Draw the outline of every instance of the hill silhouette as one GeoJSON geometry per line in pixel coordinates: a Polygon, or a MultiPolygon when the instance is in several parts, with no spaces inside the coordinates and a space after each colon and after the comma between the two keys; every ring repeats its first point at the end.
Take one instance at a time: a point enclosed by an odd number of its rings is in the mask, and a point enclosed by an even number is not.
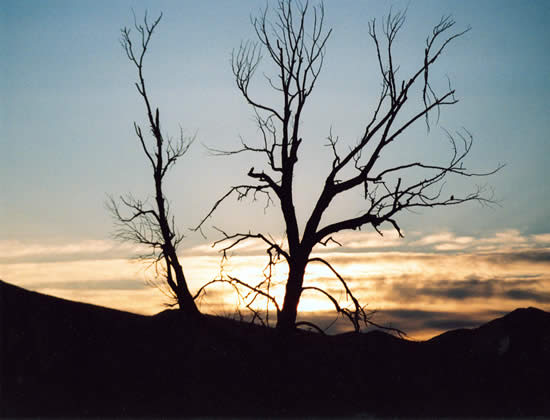
{"type": "Polygon", "coordinates": [[[400,416],[525,416],[550,415],[550,313],[535,308],[519,309],[475,329],[450,331],[424,342],[407,341],[380,331],[329,336],[306,332],[281,337],[275,330],[213,316],[206,316],[197,322],[188,320],[178,311],[168,310],[154,316],[143,316],[42,295],[0,281],[0,378],[0,412],[2,416],[78,417],[227,416],[348,416],[361,414],[400,416]]]}

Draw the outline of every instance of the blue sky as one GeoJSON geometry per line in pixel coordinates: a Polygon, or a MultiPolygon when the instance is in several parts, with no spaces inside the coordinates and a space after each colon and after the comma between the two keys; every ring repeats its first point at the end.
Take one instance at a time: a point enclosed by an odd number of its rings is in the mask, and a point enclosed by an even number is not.
{"type": "MultiPolygon", "coordinates": [[[[171,173],[166,188],[181,230],[196,225],[214,202],[230,185],[242,182],[253,164],[250,157],[223,158],[210,156],[201,143],[222,149],[238,146],[238,135],[251,139],[257,134],[250,111],[236,90],[229,63],[231,50],[253,35],[248,18],[266,4],[261,1],[4,1],[0,11],[2,74],[0,81],[0,186],[0,239],[21,247],[46,246],[109,240],[114,226],[104,206],[106,195],[130,192],[145,198],[153,189],[148,166],[133,134],[132,121],[144,122],[143,107],[133,85],[136,76],[119,43],[120,28],[132,24],[132,8],[139,18],[147,8],[151,17],[162,11],[165,15],[154,37],[144,66],[152,100],[160,109],[166,131],[177,135],[179,123],[189,135],[198,136],[194,146],[171,173]]],[[[448,232],[460,237],[487,238],[511,230],[523,237],[550,233],[549,167],[546,161],[550,154],[549,81],[550,55],[550,4],[546,1],[325,1],[327,25],[333,28],[324,68],[304,119],[303,131],[309,142],[297,174],[298,212],[306,215],[323,181],[317,176],[331,157],[325,140],[330,128],[349,145],[358,139],[378,92],[379,80],[367,27],[368,20],[408,6],[407,19],[395,50],[404,70],[421,61],[425,38],[442,15],[452,14],[459,30],[470,25],[473,29],[449,47],[434,76],[445,83],[448,74],[461,102],[444,110],[439,124],[428,134],[421,122],[390,158],[397,160],[413,153],[438,162],[448,155],[442,126],[452,131],[465,126],[476,138],[469,165],[474,169],[490,169],[503,162],[507,167],[486,180],[493,188],[502,206],[487,209],[471,203],[459,208],[427,211],[401,218],[404,231],[427,235],[448,232]]],[[[252,228],[278,234],[284,231],[276,208],[264,213],[262,204],[228,202],[211,222],[229,231],[252,228]]],[[[334,217],[361,209],[361,202],[353,196],[337,204],[334,217]]],[[[183,247],[207,245],[217,237],[210,229],[207,240],[190,232],[183,247]]],[[[252,88],[259,95],[270,95],[261,76],[252,88]]]]}

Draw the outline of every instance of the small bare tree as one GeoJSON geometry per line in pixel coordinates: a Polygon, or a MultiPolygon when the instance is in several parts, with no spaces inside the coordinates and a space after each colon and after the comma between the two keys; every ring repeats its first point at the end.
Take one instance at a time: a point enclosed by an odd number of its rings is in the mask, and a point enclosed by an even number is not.
{"type": "MultiPolygon", "coordinates": [[[[224,255],[238,243],[250,239],[260,240],[266,243],[271,265],[278,258],[287,262],[289,270],[282,307],[272,296],[267,297],[277,307],[277,328],[288,330],[296,328],[297,310],[303,291],[310,290],[321,293],[333,302],[338,311],[348,317],[357,330],[360,322],[369,322],[368,315],[355,297],[343,278],[329,262],[322,258],[311,256],[314,246],[327,244],[337,232],[370,226],[381,234],[380,226],[387,222],[402,236],[396,216],[405,210],[452,206],[472,201],[487,205],[493,202],[485,186],[478,186],[466,195],[444,193],[444,182],[449,176],[470,177],[487,176],[501,168],[479,174],[466,169],[464,162],[472,147],[473,137],[466,131],[453,134],[446,132],[451,146],[451,158],[445,163],[417,162],[413,161],[380,169],[376,165],[390,144],[397,143],[414,123],[425,120],[429,131],[431,113],[439,114],[442,108],[457,103],[454,90],[449,83],[447,89],[437,93],[431,84],[432,70],[442,53],[451,42],[469,30],[452,33],[455,23],[451,17],[443,17],[428,37],[417,67],[409,76],[400,79],[393,48],[395,40],[405,21],[405,13],[389,14],[381,26],[383,37],[379,33],[378,21],[371,20],[367,29],[376,49],[376,58],[381,78],[381,88],[374,111],[357,143],[342,151],[336,136],[328,135],[328,144],[333,154],[332,165],[327,167],[323,188],[301,232],[295,209],[294,183],[295,171],[303,138],[301,132],[302,113],[315,86],[323,65],[326,44],[332,30],[324,30],[324,4],[312,7],[306,2],[278,0],[273,19],[268,18],[268,6],[259,17],[251,19],[259,42],[244,42],[232,55],[232,67],[238,89],[254,111],[261,136],[255,144],[242,141],[242,147],[233,151],[213,151],[221,156],[252,152],[264,156],[266,164],[263,169],[251,168],[247,174],[253,182],[232,187],[214,206],[197,227],[199,229],[226,198],[236,193],[239,199],[261,193],[278,200],[286,228],[286,237],[284,243],[276,243],[268,234],[240,233],[222,236],[229,244],[223,248],[224,255]],[[341,308],[333,296],[321,288],[304,285],[304,274],[309,263],[322,263],[333,272],[354,304],[352,309],[341,308]],[[322,217],[336,197],[352,189],[362,189],[367,208],[360,215],[345,217],[337,222],[321,225],[322,217]],[[277,70],[276,77],[265,76],[271,87],[280,94],[281,106],[265,103],[255,97],[249,88],[262,58],[262,50],[277,70]],[[420,107],[415,108],[409,99],[420,94],[420,107]]],[[[266,296],[265,281],[257,285],[245,285],[252,292],[266,296]]],[[[234,284],[244,285],[239,279],[225,278],[234,284]]]]}
{"type": "Polygon", "coordinates": [[[120,204],[111,196],[107,205],[114,217],[118,228],[116,235],[119,239],[133,242],[150,247],[150,253],[142,257],[153,261],[158,274],[163,275],[167,288],[161,283],[152,283],[167,294],[178,304],[180,309],[191,315],[198,315],[199,311],[189,290],[183,270],[177,254],[177,249],[183,238],[182,234],[178,233],[163,190],[163,181],[170,168],[186,153],[194,138],[185,138],[181,129],[179,138],[177,142],[163,136],[161,129],[159,109],[152,106],[146,87],[143,69],[143,64],[152,34],[162,18],[162,13],[151,25],[148,21],[146,13],[143,24],[138,24],[134,15],[134,26],[138,33],[137,49],[132,41],[130,29],[126,27],[121,30],[122,35],[121,44],[128,58],[136,67],[138,74],[138,81],[135,85],[145,104],[147,117],[153,139],[152,145],[147,142],[140,126],[134,122],[134,129],[144,153],[152,166],[155,191],[154,202],[142,201],[130,195],[120,197],[120,204]]]}

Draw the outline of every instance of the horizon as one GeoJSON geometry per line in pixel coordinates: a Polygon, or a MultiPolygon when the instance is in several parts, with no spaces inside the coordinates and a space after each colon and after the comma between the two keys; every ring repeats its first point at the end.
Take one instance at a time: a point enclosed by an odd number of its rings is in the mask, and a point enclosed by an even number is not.
{"type": "MultiPolygon", "coordinates": [[[[550,296],[547,287],[549,279],[550,235],[521,236],[514,230],[486,238],[457,237],[449,233],[420,237],[417,231],[402,238],[380,238],[377,233],[354,234],[356,241],[342,241],[349,246],[331,246],[319,253],[337,266],[360,301],[368,304],[367,309],[378,311],[372,320],[376,323],[401,329],[412,339],[425,340],[451,329],[475,327],[520,307],[535,307],[548,311],[550,296]]],[[[152,269],[138,259],[130,257],[139,253],[139,248],[110,241],[89,241],[84,243],[45,248],[24,246],[18,249],[15,242],[1,249],[0,263],[11,278],[18,278],[13,284],[50,295],[145,315],[153,315],[166,309],[170,299],[148,284],[152,269]],[[44,273],[37,277],[37,271],[44,273]]],[[[210,273],[219,267],[220,254],[208,245],[200,245],[180,253],[193,292],[215,276],[210,273]]],[[[263,249],[251,243],[230,259],[228,271],[239,278],[261,278],[266,261],[263,249]]],[[[201,310],[214,315],[237,317],[237,297],[223,288],[209,290],[205,298],[199,301],[201,310]]],[[[313,320],[323,327],[329,326],[337,317],[329,302],[305,294],[301,301],[299,318],[313,320]]],[[[314,266],[305,276],[309,285],[322,284],[346,302],[336,282],[325,268],[314,266]]],[[[326,332],[335,333],[349,331],[352,327],[341,318],[326,332]]],[[[285,269],[275,272],[273,285],[284,278],[285,269]]],[[[2,280],[9,282],[9,277],[1,276],[2,280]]],[[[266,304],[260,304],[255,309],[262,309],[266,304]]],[[[394,231],[384,231],[386,237],[394,231]]]]}
{"type": "MultiPolygon", "coordinates": [[[[152,195],[151,173],[133,132],[132,121],[143,122],[144,110],[134,86],[135,74],[119,44],[120,28],[132,24],[132,8],[139,18],[146,9],[152,18],[162,11],[164,16],[152,39],[144,69],[153,101],[160,107],[167,132],[177,134],[179,125],[197,140],[169,174],[165,188],[179,229],[187,234],[179,250],[192,293],[219,274],[221,255],[211,244],[219,238],[213,225],[231,233],[250,230],[269,233],[280,241],[284,232],[277,206],[264,210],[264,203],[227,201],[205,228],[206,238],[191,231],[229,187],[244,180],[251,164],[247,157],[212,157],[202,145],[224,149],[239,147],[239,135],[250,139],[257,135],[250,111],[234,86],[229,61],[231,50],[253,35],[248,19],[264,5],[250,0],[230,5],[224,2],[126,1],[93,3],[9,1],[0,13],[5,43],[0,48],[5,76],[1,79],[3,131],[0,176],[5,181],[0,206],[2,213],[0,248],[0,279],[19,286],[60,297],[150,315],[164,310],[165,295],[146,285],[153,273],[135,258],[143,249],[113,240],[114,225],[104,205],[107,196],[131,193],[142,199],[152,195]]],[[[402,329],[415,339],[425,339],[452,328],[475,326],[520,307],[532,306],[550,311],[550,195],[546,184],[550,171],[545,161],[550,152],[546,97],[550,92],[547,70],[550,63],[549,5],[546,1],[520,2],[429,1],[415,4],[395,0],[393,10],[408,9],[406,22],[398,40],[396,55],[405,69],[422,58],[425,38],[442,15],[452,14],[459,29],[472,25],[472,30],[448,47],[435,80],[445,83],[448,74],[461,102],[444,111],[428,133],[422,121],[408,135],[415,140],[393,151],[392,162],[410,156],[441,160],[449,155],[443,127],[453,132],[465,127],[475,136],[468,169],[489,170],[504,162],[508,166],[486,180],[494,190],[499,203],[489,209],[473,203],[400,216],[403,239],[388,225],[382,225],[383,237],[370,228],[334,235],[342,245],[331,244],[314,250],[335,265],[368,310],[378,310],[373,321],[402,329]]],[[[325,177],[315,177],[330,165],[331,153],[324,145],[330,130],[351,145],[360,134],[379,82],[365,20],[387,16],[391,5],[381,1],[325,3],[327,26],[334,30],[326,50],[326,61],[304,120],[303,134],[312,141],[302,154],[297,175],[297,211],[303,223],[325,177]]],[[[225,269],[242,279],[261,279],[266,262],[265,249],[252,242],[237,249],[225,269]]],[[[222,316],[235,314],[236,297],[221,289],[212,289],[201,303],[202,310],[222,316]]],[[[305,294],[299,309],[328,326],[335,316],[329,302],[305,294]]],[[[338,284],[327,270],[312,265],[305,274],[308,285],[321,284],[339,294],[338,284]]],[[[356,196],[345,196],[329,212],[328,219],[360,212],[362,203],[356,196]]],[[[463,182],[454,182],[447,191],[465,191],[463,182]]],[[[265,93],[262,77],[254,79],[258,92],[265,93]]],[[[276,282],[285,277],[283,267],[277,269],[276,282]]],[[[338,323],[330,332],[343,331],[338,323]]]]}

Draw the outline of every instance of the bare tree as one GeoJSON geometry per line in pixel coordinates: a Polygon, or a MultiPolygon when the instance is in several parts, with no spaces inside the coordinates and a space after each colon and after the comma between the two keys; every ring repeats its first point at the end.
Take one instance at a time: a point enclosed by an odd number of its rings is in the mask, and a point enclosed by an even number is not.
{"type": "Polygon", "coordinates": [[[146,13],[143,24],[138,24],[134,15],[134,25],[139,37],[135,46],[132,40],[130,29],[126,27],[121,30],[122,35],[121,44],[128,58],[136,67],[138,74],[138,80],[135,85],[145,104],[147,117],[153,139],[152,144],[146,141],[145,136],[140,126],[134,122],[134,129],[144,153],[152,167],[155,190],[153,203],[137,199],[130,195],[120,197],[120,204],[111,196],[107,205],[114,217],[118,228],[116,236],[120,239],[148,246],[151,252],[141,257],[152,260],[159,275],[163,276],[168,288],[158,283],[153,283],[166,293],[178,304],[180,309],[192,315],[198,315],[199,311],[189,290],[183,270],[177,254],[177,249],[183,238],[182,234],[178,233],[173,217],[170,213],[169,204],[163,192],[163,181],[170,168],[186,153],[194,138],[185,138],[181,129],[179,138],[176,142],[162,135],[159,109],[153,107],[146,89],[143,69],[144,59],[153,33],[162,18],[162,13],[151,25],[148,21],[146,13]]]}
{"type": "MultiPolygon", "coordinates": [[[[323,66],[326,44],[332,30],[324,30],[324,4],[312,7],[307,3],[279,0],[272,19],[268,18],[268,6],[259,17],[251,19],[258,41],[243,43],[232,55],[232,67],[238,89],[254,111],[261,136],[255,144],[242,140],[242,147],[233,151],[212,150],[222,156],[251,152],[264,156],[266,162],[263,169],[251,168],[247,174],[251,179],[250,183],[232,187],[213,207],[196,229],[200,229],[225,198],[235,194],[240,199],[262,193],[279,202],[286,228],[285,243],[278,244],[268,235],[251,233],[223,234],[222,240],[230,243],[222,249],[224,254],[242,240],[255,239],[266,243],[271,265],[278,258],[287,262],[289,270],[282,307],[277,306],[277,327],[286,330],[296,328],[297,308],[303,292],[309,290],[321,293],[333,303],[337,311],[348,317],[357,330],[360,322],[369,323],[368,315],[355,297],[344,279],[329,262],[322,258],[310,256],[316,245],[326,245],[337,232],[370,226],[382,236],[381,225],[387,222],[402,236],[396,216],[405,210],[452,206],[472,201],[484,204],[493,203],[491,192],[484,186],[477,186],[466,195],[444,193],[445,180],[450,176],[480,177],[492,174],[501,168],[479,173],[470,171],[463,165],[472,148],[473,138],[469,132],[446,133],[452,147],[449,161],[441,163],[413,161],[382,169],[376,166],[383,152],[390,144],[398,142],[413,124],[424,120],[429,131],[431,114],[439,115],[442,108],[458,102],[450,82],[445,90],[438,93],[431,83],[432,70],[442,53],[451,42],[468,31],[452,32],[455,22],[451,17],[443,17],[428,37],[418,67],[407,77],[400,79],[393,48],[394,42],[405,21],[405,13],[390,14],[381,24],[382,36],[376,20],[369,21],[368,30],[376,50],[376,58],[381,78],[381,88],[374,111],[357,143],[342,151],[337,138],[330,133],[328,143],[333,155],[332,165],[327,168],[322,190],[301,232],[295,209],[294,178],[302,142],[301,127],[302,113],[323,66]],[[304,274],[309,263],[318,263],[327,266],[341,283],[354,305],[351,310],[340,307],[336,299],[323,289],[304,285],[304,274]],[[322,218],[335,197],[354,189],[361,189],[366,203],[365,210],[359,215],[343,218],[337,222],[321,225],[322,218]],[[276,77],[265,76],[268,83],[280,96],[282,106],[266,104],[252,94],[250,85],[262,59],[262,51],[278,71],[276,77]],[[421,100],[414,104],[409,98],[419,94],[421,100]]],[[[266,294],[262,284],[245,286],[252,292],[266,294]]]]}

